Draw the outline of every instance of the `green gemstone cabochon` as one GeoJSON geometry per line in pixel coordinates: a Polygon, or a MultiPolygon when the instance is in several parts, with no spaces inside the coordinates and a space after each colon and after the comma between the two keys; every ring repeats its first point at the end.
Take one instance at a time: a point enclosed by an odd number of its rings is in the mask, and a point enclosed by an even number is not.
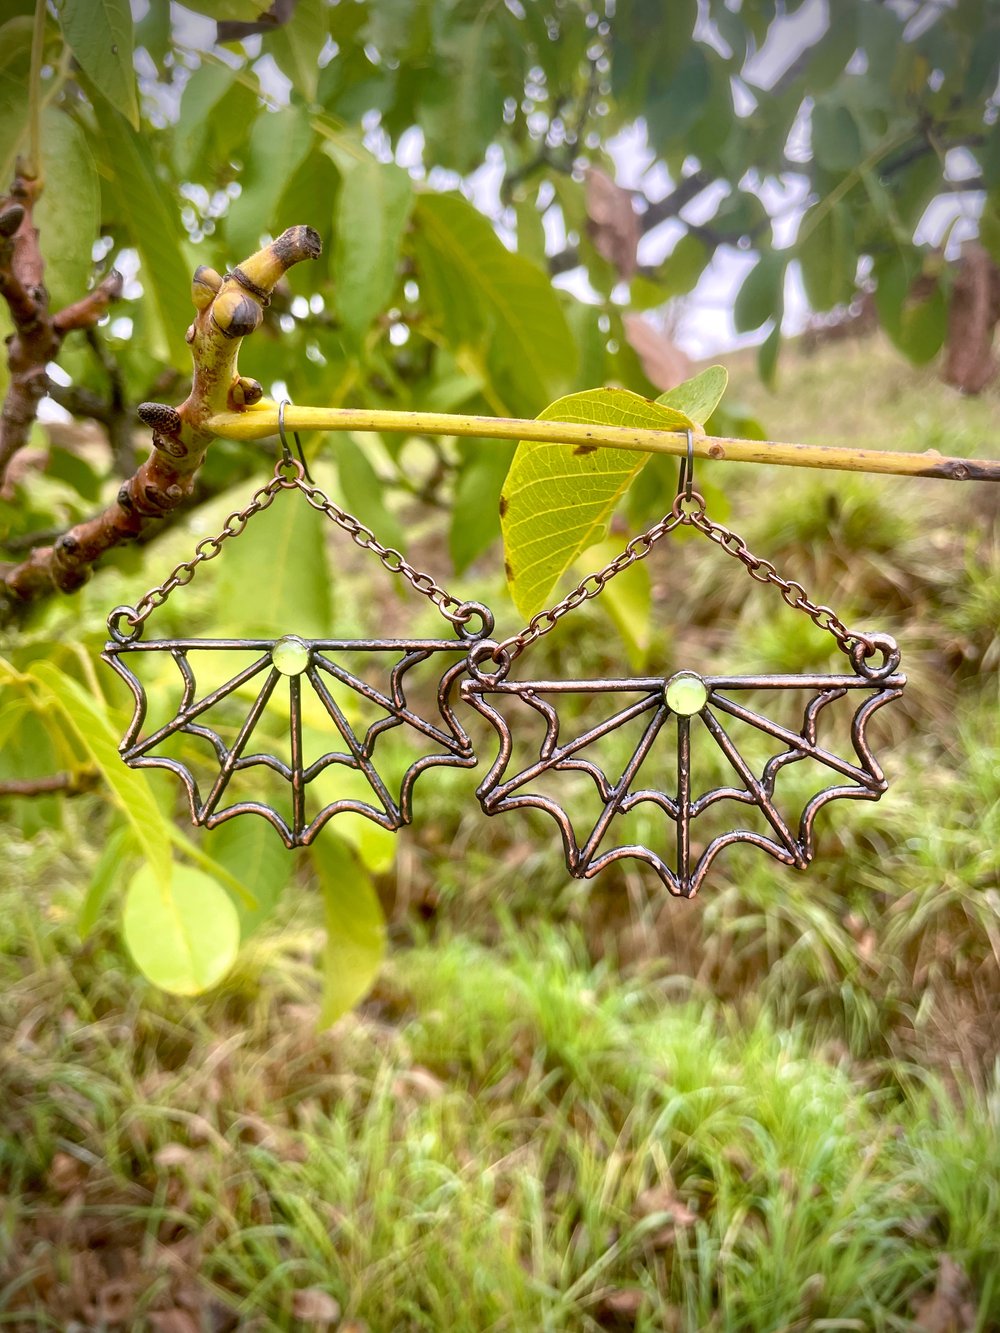
{"type": "Polygon", "coordinates": [[[676,674],[666,682],[664,693],[667,706],[676,714],[683,716],[691,716],[700,712],[708,701],[708,690],[702,678],[694,672],[685,671],[676,674]]]}
{"type": "Polygon", "coordinates": [[[271,657],[273,665],[283,674],[290,676],[301,674],[309,665],[311,651],[309,645],[295,635],[288,635],[279,639],[272,648],[271,657]]]}

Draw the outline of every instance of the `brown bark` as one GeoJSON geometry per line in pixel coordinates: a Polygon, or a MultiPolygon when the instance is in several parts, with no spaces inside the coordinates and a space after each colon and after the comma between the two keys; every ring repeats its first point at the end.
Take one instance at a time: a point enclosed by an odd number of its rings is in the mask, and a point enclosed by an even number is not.
{"type": "MultiPolygon", "coordinates": [[[[11,605],[22,605],[58,590],[70,593],[88,579],[95,563],[106,550],[144,535],[191,494],[196,476],[213,436],[204,423],[217,412],[237,411],[260,400],[261,385],[237,374],[239,343],[263,321],[263,310],[277,281],[293,264],[320,254],[320,238],[310,227],[293,227],[223,277],[202,265],[195,273],[191,292],[197,313],[186,337],[192,349],[194,372],[191,393],[178,408],[156,403],[140,404],[137,414],[152,430],[152,450],[146,461],[122,486],[115,502],[100,514],[73,527],[52,545],[35,549],[26,560],[1,575],[11,605]]],[[[62,315],[75,319],[74,306],[62,315]]]]}
{"type": "Polygon", "coordinates": [[[987,250],[976,242],[964,248],[950,303],[946,361],[943,373],[944,381],[970,394],[979,394],[997,375],[998,363],[993,351],[994,334],[1000,315],[1000,270],[987,250]]]}
{"type": "Polygon", "coordinates": [[[99,779],[96,771],[84,770],[77,773],[60,773],[29,779],[13,779],[0,781],[0,798],[9,797],[32,797],[53,794],[76,795],[93,790],[98,784],[99,779]]]}

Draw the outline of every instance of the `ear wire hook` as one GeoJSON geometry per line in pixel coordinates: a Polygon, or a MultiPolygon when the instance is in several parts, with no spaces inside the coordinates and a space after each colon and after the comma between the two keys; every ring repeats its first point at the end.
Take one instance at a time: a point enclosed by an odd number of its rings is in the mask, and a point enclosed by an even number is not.
{"type": "MultiPolygon", "coordinates": [[[[278,424],[279,436],[282,448],[284,461],[289,462],[294,461],[287,439],[284,418],[285,408],[290,405],[290,400],[282,399],[278,407],[278,424]]],[[[293,432],[293,437],[304,477],[310,485],[314,484],[306,462],[300,438],[297,432],[293,432]]]]}
{"type": "Polygon", "coordinates": [[[678,476],[677,499],[683,498],[686,503],[690,503],[693,498],[693,483],[694,461],[693,438],[692,430],[688,428],[685,433],[687,446],[686,455],[681,459],[678,476]]]}

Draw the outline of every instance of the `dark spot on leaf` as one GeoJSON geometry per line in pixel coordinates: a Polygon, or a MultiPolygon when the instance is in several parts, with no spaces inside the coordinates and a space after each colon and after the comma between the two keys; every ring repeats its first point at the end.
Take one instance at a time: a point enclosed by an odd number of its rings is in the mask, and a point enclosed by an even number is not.
{"type": "Polygon", "coordinates": [[[508,507],[508,502],[505,496],[501,495],[499,502],[499,513],[501,518],[505,517],[508,507]]]}
{"type": "Polygon", "coordinates": [[[598,446],[585,444],[580,444],[576,446],[575,445],[572,451],[575,456],[586,455],[597,451],[598,446]]]}
{"type": "Polygon", "coordinates": [[[510,562],[505,560],[504,565],[505,576],[508,582],[513,582],[514,572],[510,562]]]}

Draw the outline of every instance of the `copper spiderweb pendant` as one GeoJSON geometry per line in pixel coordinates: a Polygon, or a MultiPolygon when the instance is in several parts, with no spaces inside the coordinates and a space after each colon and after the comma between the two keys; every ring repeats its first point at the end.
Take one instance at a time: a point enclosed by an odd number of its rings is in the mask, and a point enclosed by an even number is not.
{"type": "Polygon", "coordinates": [[[783,863],[805,869],[815,854],[815,816],[836,798],[877,800],[888,786],[866,734],[874,712],[901,696],[906,678],[897,672],[901,653],[889,635],[848,630],[830,608],[812,603],[798,583],[783,579],[770,563],[751,554],[740,536],[707,517],[704,499],[690,488],[690,460],[672,511],[600,572],[584,580],[560,604],[539,614],[519,633],[499,644],[484,642],[473,647],[461,696],[491,723],[499,740],[499,754],[476,793],[487,815],[537,808],[556,821],[568,869],[575,877],[590,878],[618,859],[646,862],[674,895],[693,897],[719,853],[732,844],[751,844],[783,863]],[[851,670],[797,674],[704,674],[683,669],[667,675],[608,679],[508,679],[513,662],[527,646],[551,630],[568,611],[601,593],[615,575],[647,555],[655,543],[680,526],[693,527],[743,564],[752,578],[777,587],[787,605],[803,612],[834,637],[851,670]],[[625,823],[634,833],[623,840],[619,828],[625,823]]]}
{"type": "Polygon", "coordinates": [[[230,515],[218,536],[199,542],[194,555],[132,607],[117,607],[108,618],[110,637],[102,656],[130,687],[135,711],[119,748],[125,763],[134,768],[163,768],[175,774],[185,788],[193,823],[211,828],[241,813],[261,815],[275,827],[288,847],[307,846],[332,817],[353,812],[391,831],[411,822],[413,785],[421,773],[434,766],[473,767],[476,761],[469,738],[453,711],[451,694],[469,648],[492,630],[492,614],[478,603],[458,601],[376,538],[307,479],[304,467],[287,455],[277,463],[273,478],[255,493],[246,508],[230,515]],[[364,549],[430,599],[454,629],[455,638],[306,639],[292,634],[272,639],[141,639],[146,619],[175,589],[190,582],[200,564],[211,559],[284,489],[298,493],[364,549]],[[159,725],[147,728],[148,693],[135,668],[149,654],[170,659],[180,676],[180,698],[172,715],[159,725]],[[436,707],[417,707],[407,698],[411,678],[423,663],[442,660],[446,663],[436,686],[436,707]],[[287,785],[282,805],[231,794],[248,770],[287,785]],[[426,752],[387,771],[381,755],[386,735],[399,727],[426,752]],[[283,754],[254,748],[255,731],[266,732],[278,705],[287,732],[283,754]],[[323,719],[327,736],[320,753],[307,753],[303,718],[306,705],[323,719]],[[199,683],[199,677],[211,672],[224,678],[208,687],[199,683]],[[322,787],[327,800],[313,798],[322,787]]]}

